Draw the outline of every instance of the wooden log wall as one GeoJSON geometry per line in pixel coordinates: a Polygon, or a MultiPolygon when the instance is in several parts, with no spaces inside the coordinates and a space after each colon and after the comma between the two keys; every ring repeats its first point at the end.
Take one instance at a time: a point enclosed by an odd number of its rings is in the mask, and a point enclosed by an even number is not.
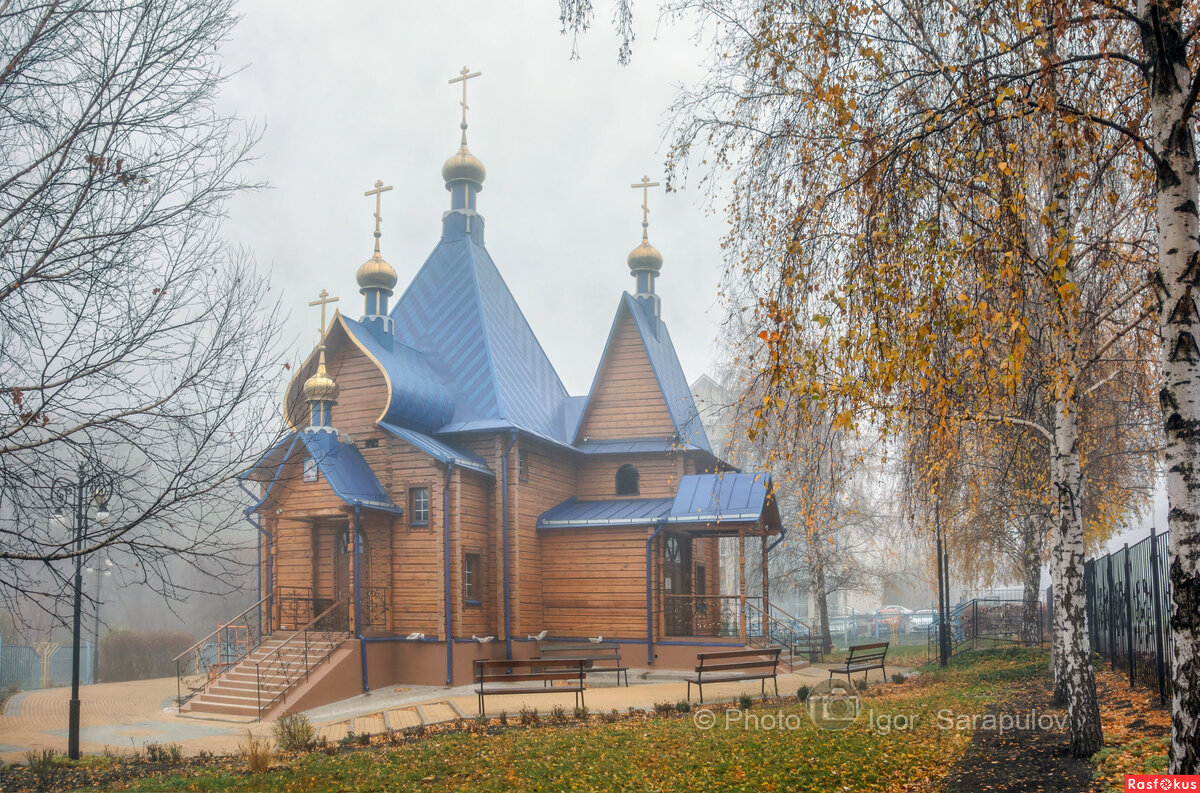
{"type": "Polygon", "coordinates": [[[615,529],[565,529],[542,532],[543,560],[543,602],[545,625],[553,634],[580,637],[604,636],[626,638],[643,637],[646,630],[645,542],[652,530],[646,526],[615,529]]]}
{"type": "Polygon", "coordinates": [[[579,436],[593,439],[664,438],[674,436],[675,428],[633,319],[623,306],[613,338],[605,352],[595,389],[591,395],[581,424],[579,436]]]}

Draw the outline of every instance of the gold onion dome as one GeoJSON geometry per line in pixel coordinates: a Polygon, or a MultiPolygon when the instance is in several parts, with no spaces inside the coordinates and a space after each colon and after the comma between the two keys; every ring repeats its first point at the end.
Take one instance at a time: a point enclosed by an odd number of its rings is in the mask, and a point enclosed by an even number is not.
{"type": "Polygon", "coordinates": [[[464,131],[464,136],[459,150],[446,161],[442,168],[442,174],[444,181],[448,184],[458,181],[467,181],[474,182],[478,189],[482,190],[482,183],[486,176],[486,169],[483,163],[470,152],[467,146],[464,131]]]}
{"type": "Polygon", "coordinates": [[[631,272],[650,271],[657,275],[662,268],[663,260],[663,255],[644,238],[641,243],[630,252],[627,261],[631,272]]]}
{"type": "Polygon", "coordinates": [[[337,396],[338,387],[334,381],[326,372],[324,361],[324,352],[323,349],[317,371],[305,381],[303,388],[303,397],[306,402],[323,401],[334,402],[337,396]]]}
{"type": "Polygon", "coordinates": [[[357,269],[356,280],[361,289],[376,288],[392,291],[398,280],[396,271],[382,258],[377,247],[374,255],[357,269]]]}

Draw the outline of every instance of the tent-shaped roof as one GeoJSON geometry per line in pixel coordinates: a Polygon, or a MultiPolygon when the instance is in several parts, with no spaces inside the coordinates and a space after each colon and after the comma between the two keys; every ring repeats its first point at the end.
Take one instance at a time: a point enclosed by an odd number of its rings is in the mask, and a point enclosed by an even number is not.
{"type": "MultiPolygon", "coordinates": [[[[567,392],[486,250],[473,234],[453,233],[448,224],[447,231],[391,312],[396,340],[436,363],[451,385],[454,412],[437,429],[440,433],[512,427],[561,443],[566,443],[567,392]]],[[[388,413],[393,423],[403,424],[401,417],[388,413]]]]}
{"type": "MultiPolygon", "coordinates": [[[[638,299],[624,291],[615,316],[603,355],[589,394],[595,394],[604,363],[612,347],[622,316],[626,311],[632,317],[676,432],[680,444],[711,452],[711,448],[688,384],[666,326],[654,313],[653,304],[638,299]]],[[[571,435],[577,438],[579,429],[578,421],[571,435]]],[[[586,413],[586,407],[580,413],[580,421],[586,413]]]]}
{"type": "Polygon", "coordinates": [[[736,522],[757,521],[761,516],[768,529],[780,528],[780,519],[774,499],[771,477],[767,472],[727,473],[686,475],[681,478],[667,521],[671,524],[736,522]]]}

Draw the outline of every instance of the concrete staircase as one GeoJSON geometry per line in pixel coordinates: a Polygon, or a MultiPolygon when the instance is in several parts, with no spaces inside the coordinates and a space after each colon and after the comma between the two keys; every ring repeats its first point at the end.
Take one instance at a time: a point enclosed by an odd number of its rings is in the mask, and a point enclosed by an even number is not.
{"type": "Polygon", "coordinates": [[[186,714],[238,717],[256,720],[260,718],[260,702],[264,709],[275,699],[270,711],[281,706],[290,690],[304,682],[318,664],[330,656],[350,638],[348,633],[309,634],[306,650],[302,635],[290,641],[294,633],[276,633],[267,639],[247,657],[228,669],[181,707],[179,712],[186,714]],[[258,670],[261,662],[261,692],[258,670]]]}

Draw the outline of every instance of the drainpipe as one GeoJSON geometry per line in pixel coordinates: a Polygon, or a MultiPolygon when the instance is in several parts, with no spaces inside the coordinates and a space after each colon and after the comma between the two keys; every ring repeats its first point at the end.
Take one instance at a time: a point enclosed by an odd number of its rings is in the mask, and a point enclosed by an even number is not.
{"type": "Polygon", "coordinates": [[[444,526],[444,597],[446,644],[446,686],[452,686],[453,649],[452,632],[451,591],[451,555],[449,515],[451,477],[454,466],[453,461],[448,461],[446,469],[444,492],[443,522],[444,526]]]}
{"type": "Polygon", "coordinates": [[[768,554],[785,539],[787,534],[786,527],[781,526],[780,534],[778,538],[767,546],[766,551],[768,554]]]}
{"type": "Polygon", "coordinates": [[[354,572],[354,596],[355,614],[354,625],[355,633],[360,642],[360,652],[362,672],[362,683],[364,692],[369,690],[366,643],[361,627],[361,614],[359,585],[360,577],[359,533],[360,529],[360,507],[355,505],[353,534],[354,572]]]}
{"type": "Polygon", "coordinates": [[[508,457],[518,437],[515,429],[511,434],[510,440],[502,459],[502,512],[504,612],[506,647],[506,660],[512,660],[511,612],[510,595],[509,542],[508,497],[508,457]]]}
{"type": "MultiPolygon", "coordinates": [[[[262,499],[253,506],[244,510],[244,519],[257,530],[256,542],[257,562],[261,564],[263,536],[267,538],[268,557],[267,562],[267,577],[268,595],[273,594],[273,536],[261,526],[260,522],[253,516],[257,508],[261,506],[262,499]]],[[[262,575],[256,575],[256,602],[261,602],[263,597],[262,590],[262,575]]],[[[273,628],[273,598],[267,605],[268,627],[273,628]]],[[[240,479],[237,485],[252,498],[258,498],[240,479]]],[[[259,617],[260,622],[259,635],[263,635],[260,612],[259,617]]],[[[265,632],[272,633],[272,629],[265,632]]]]}
{"type": "Polygon", "coordinates": [[[659,521],[655,530],[646,542],[646,608],[647,642],[647,661],[649,667],[653,665],[653,636],[651,580],[652,562],[651,550],[653,541],[661,534],[665,527],[665,521],[659,521]]]}

